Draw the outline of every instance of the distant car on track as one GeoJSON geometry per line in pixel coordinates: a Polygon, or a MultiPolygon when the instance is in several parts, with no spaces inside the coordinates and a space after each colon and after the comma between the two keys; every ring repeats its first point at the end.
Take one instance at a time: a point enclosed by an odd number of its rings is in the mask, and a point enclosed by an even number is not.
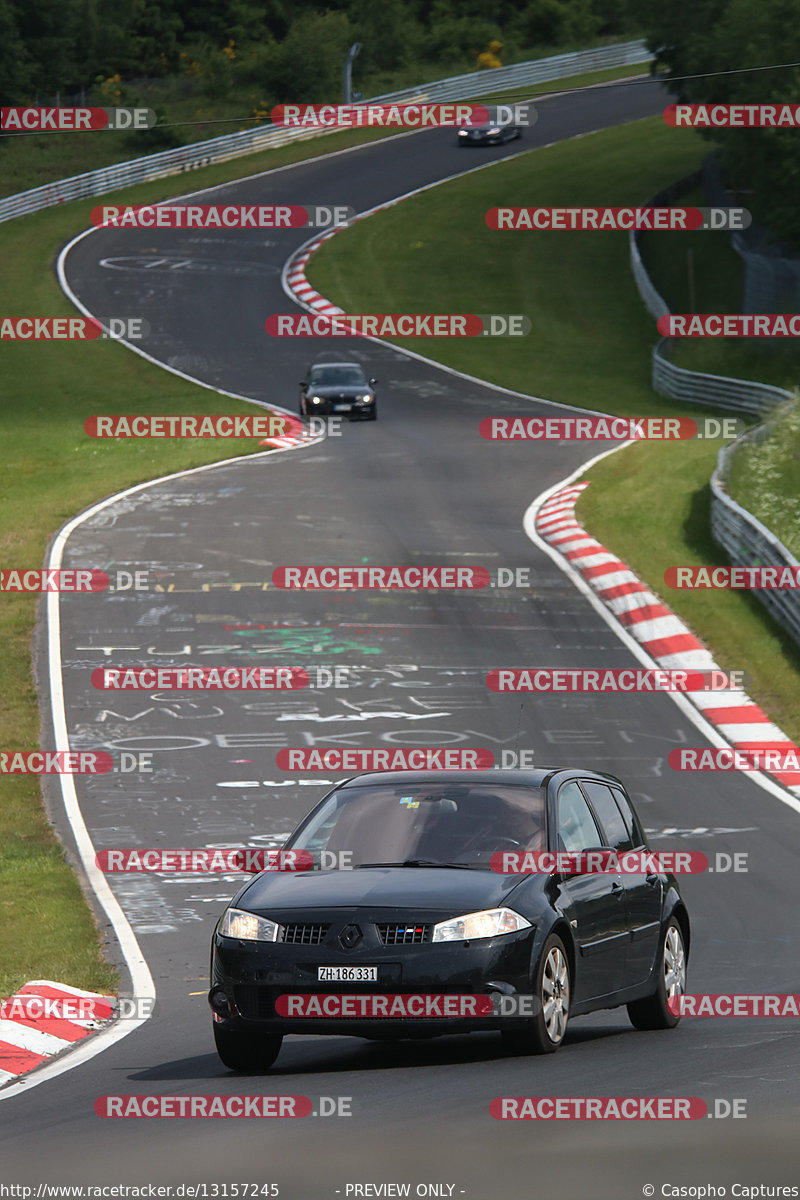
{"type": "Polygon", "coordinates": [[[300,383],[299,413],[306,417],[327,414],[347,413],[351,419],[376,420],[377,408],[374,387],[378,381],[374,378],[367,378],[363,366],[357,362],[320,362],[311,365],[300,383]]]}
{"type": "Polygon", "coordinates": [[[646,838],[623,784],[613,776],[575,769],[473,771],[385,771],[356,776],[335,786],[299,825],[284,847],[336,859],[337,852],[350,852],[353,869],[312,869],[304,872],[264,871],[244,885],[220,918],[212,939],[210,1002],[217,1053],[228,1068],[248,1072],[266,1071],[278,1055],[284,1034],[340,1034],[378,1040],[499,1029],[511,1053],[549,1053],[563,1042],[569,1017],[625,1005],[633,1024],[640,1029],[664,1029],[678,1024],[668,1000],[684,993],[690,932],[688,913],[672,874],[571,873],[501,874],[492,868],[492,856],[509,851],[646,851],[646,838]],[[411,994],[423,1005],[442,995],[470,994],[489,1004],[489,1015],[438,1013],[435,1008],[375,1017],[376,998],[411,994]],[[324,1010],[302,1016],[301,1009],[312,1000],[324,1010]]]}
{"type": "Polygon", "coordinates": [[[509,119],[491,120],[477,126],[466,125],[460,128],[457,137],[458,146],[463,147],[475,145],[493,145],[500,144],[522,137],[522,127],[509,119]]]}

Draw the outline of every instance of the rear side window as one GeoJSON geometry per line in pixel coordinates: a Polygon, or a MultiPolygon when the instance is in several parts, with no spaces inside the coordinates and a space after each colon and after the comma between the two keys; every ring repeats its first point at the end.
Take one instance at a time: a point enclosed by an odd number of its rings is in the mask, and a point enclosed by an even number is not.
{"type": "Polygon", "coordinates": [[[599,831],[587,802],[577,783],[568,781],[558,792],[558,849],[569,852],[577,852],[597,848],[603,844],[599,831]]]}
{"type": "Polygon", "coordinates": [[[611,787],[612,792],[628,829],[634,850],[646,845],[646,840],[640,823],[627,796],[618,788],[611,787]]]}
{"type": "Polygon", "coordinates": [[[620,852],[633,850],[632,831],[623,818],[611,789],[608,785],[594,781],[581,781],[582,786],[588,797],[605,833],[607,844],[620,852]]]}

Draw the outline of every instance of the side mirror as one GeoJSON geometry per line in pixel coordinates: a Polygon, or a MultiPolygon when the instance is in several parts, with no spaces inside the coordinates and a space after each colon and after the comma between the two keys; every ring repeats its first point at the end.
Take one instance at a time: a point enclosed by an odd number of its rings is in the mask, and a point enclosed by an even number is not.
{"type": "Polygon", "coordinates": [[[376,378],[370,378],[368,381],[371,387],[378,383],[378,381],[376,378]]]}

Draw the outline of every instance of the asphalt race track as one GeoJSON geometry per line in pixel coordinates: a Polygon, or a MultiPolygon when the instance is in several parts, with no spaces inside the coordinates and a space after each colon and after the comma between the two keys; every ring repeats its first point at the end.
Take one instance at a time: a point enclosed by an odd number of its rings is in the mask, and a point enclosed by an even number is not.
{"type": "MultiPolygon", "coordinates": [[[[153,753],[154,773],[78,778],[80,807],[96,848],[277,845],[335,777],[287,779],[273,760],[281,746],[454,745],[533,750],[536,764],[581,762],[626,780],[655,847],[749,854],[749,872],[689,876],[681,886],[694,922],[689,992],[796,992],[796,864],[800,850],[799,815],[756,784],[730,774],[676,775],[665,762],[674,746],[703,744],[698,730],[666,695],[519,697],[493,694],[484,684],[486,671],[503,666],[624,667],[637,661],[556,565],[525,537],[521,519],[534,498],[570,474],[594,452],[579,444],[494,444],[476,435],[482,416],[558,411],[483,387],[374,343],[336,341],[334,358],[360,358],[378,378],[380,417],[306,449],[275,453],[154,484],[91,515],[68,538],[63,565],[147,571],[159,590],[60,598],[64,693],[71,745],[153,753]],[[265,587],[277,565],[328,562],[530,566],[532,587],[449,593],[294,593],[265,587]],[[88,678],[98,666],[185,665],[348,667],[348,688],[307,689],[287,697],[265,693],[103,693],[88,678]]],[[[564,1197],[637,1197],[651,1184],[791,1183],[796,1134],[790,1113],[800,1100],[795,1028],[790,1020],[685,1020],[675,1032],[636,1033],[623,1010],[575,1019],[557,1056],[506,1058],[495,1033],[384,1045],[351,1038],[288,1038],[271,1074],[241,1078],[222,1069],[214,1051],[205,992],[210,932],[239,877],[131,874],[108,877],[149,965],[157,991],[155,1015],[132,1033],[76,1068],[0,1103],[0,1155],[4,1182],[278,1182],[282,1197],[344,1197],[348,1183],[453,1184],[453,1197],[535,1197],[543,1187],[564,1197]],[[747,1120],[688,1123],[499,1122],[488,1113],[495,1096],[632,1095],[747,1100],[747,1120]],[[99,1095],[300,1094],[352,1098],[352,1117],[282,1121],[103,1121],[92,1108],[99,1095]]],[[[76,243],[65,260],[68,285],[91,312],[146,317],[153,331],[144,349],[165,364],[220,388],[294,409],[301,370],[335,344],[266,339],[264,316],[293,310],[279,283],[282,265],[307,232],[99,231],[76,243]]],[[[347,204],[359,211],[482,163],[660,111],[665,100],[655,85],[621,86],[543,100],[525,141],[466,155],[446,130],[413,134],[214,189],[204,202],[347,204]]],[[[54,794],[52,815],[67,846],[73,839],[54,794]]],[[[43,629],[40,635],[40,690],[47,693],[43,629]]]]}

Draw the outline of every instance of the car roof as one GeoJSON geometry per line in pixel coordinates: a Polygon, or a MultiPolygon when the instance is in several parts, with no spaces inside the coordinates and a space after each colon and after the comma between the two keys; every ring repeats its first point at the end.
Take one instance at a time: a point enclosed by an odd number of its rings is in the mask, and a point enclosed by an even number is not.
{"type": "Polygon", "coordinates": [[[557,776],[559,784],[571,778],[596,779],[600,782],[611,782],[624,787],[618,778],[610,774],[589,769],[552,766],[532,769],[497,769],[477,770],[407,771],[403,770],[367,772],[350,778],[337,785],[337,789],[387,785],[429,783],[427,784],[468,783],[541,788],[557,776]]]}

